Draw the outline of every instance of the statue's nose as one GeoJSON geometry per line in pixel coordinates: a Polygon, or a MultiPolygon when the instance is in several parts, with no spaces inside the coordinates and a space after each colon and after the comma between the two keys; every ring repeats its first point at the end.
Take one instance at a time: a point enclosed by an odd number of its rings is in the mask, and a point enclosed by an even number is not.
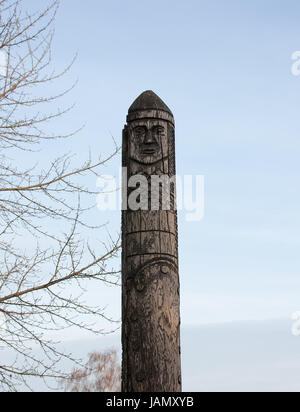
{"type": "Polygon", "coordinates": [[[155,142],[155,140],[153,138],[152,131],[150,130],[148,130],[145,137],[144,143],[147,144],[151,144],[155,142]]]}

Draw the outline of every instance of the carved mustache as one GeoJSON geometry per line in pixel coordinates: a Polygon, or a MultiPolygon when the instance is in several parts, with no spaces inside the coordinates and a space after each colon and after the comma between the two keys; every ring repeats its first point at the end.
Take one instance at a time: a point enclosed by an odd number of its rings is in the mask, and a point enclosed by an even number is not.
{"type": "Polygon", "coordinates": [[[159,150],[159,145],[154,143],[152,144],[143,144],[141,150],[142,153],[145,154],[153,154],[159,150]]]}

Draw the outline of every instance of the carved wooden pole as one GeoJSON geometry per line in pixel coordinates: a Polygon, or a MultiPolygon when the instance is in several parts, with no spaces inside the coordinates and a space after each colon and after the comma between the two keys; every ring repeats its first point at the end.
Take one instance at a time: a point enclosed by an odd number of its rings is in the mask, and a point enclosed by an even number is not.
{"type": "Polygon", "coordinates": [[[153,91],[145,91],[130,107],[125,128],[123,132],[123,166],[126,171],[127,184],[123,182],[123,202],[125,194],[125,206],[122,218],[122,336],[123,355],[122,364],[122,392],[181,392],[180,333],[180,314],[178,260],[177,216],[175,205],[175,186],[171,183],[170,196],[170,208],[165,208],[164,197],[168,196],[168,191],[164,186],[158,193],[147,187],[148,202],[142,201],[143,193],[140,197],[141,208],[146,210],[138,210],[130,205],[130,196],[135,194],[126,189],[129,179],[140,175],[150,183],[151,176],[175,178],[175,138],[174,119],[171,111],[153,91]],[[158,207],[153,210],[154,197],[159,198],[158,207]]]}

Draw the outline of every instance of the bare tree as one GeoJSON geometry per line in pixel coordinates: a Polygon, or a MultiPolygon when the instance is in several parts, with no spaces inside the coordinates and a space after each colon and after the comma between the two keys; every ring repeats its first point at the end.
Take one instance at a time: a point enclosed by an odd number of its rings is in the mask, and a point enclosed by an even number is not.
{"type": "Polygon", "coordinates": [[[110,267],[109,260],[117,255],[119,243],[111,238],[103,246],[87,244],[81,233],[86,229],[97,231],[99,227],[89,224],[88,213],[96,197],[94,191],[89,188],[89,183],[95,186],[95,176],[99,175],[101,169],[118,151],[117,146],[109,157],[93,162],[90,158],[79,167],[72,167],[72,157],[66,155],[49,162],[48,167],[36,165],[22,169],[22,164],[13,159],[27,158],[34,159],[36,147],[42,148],[46,141],[72,137],[73,133],[68,136],[53,135],[47,132],[48,122],[66,113],[70,108],[53,112],[48,111],[57,100],[66,94],[67,90],[52,96],[48,94],[49,86],[67,72],[70,66],[58,74],[52,70],[51,49],[53,34],[53,25],[58,5],[54,0],[46,9],[37,13],[27,13],[24,9],[26,2],[21,0],[0,0],[0,54],[6,58],[6,64],[0,66],[0,349],[6,348],[10,353],[10,361],[0,358],[0,388],[5,391],[17,391],[20,384],[29,386],[28,377],[59,378],[65,375],[60,372],[59,361],[65,357],[72,360],[72,355],[62,353],[49,336],[49,331],[76,326],[98,333],[100,328],[89,323],[90,315],[106,318],[103,308],[92,308],[81,300],[82,291],[90,279],[113,284],[118,283],[118,272],[110,267]],[[40,357],[32,347],[37,344],[41,350],[40,357]],[[74,295],[75,286],[79,293],[74,295]],[[94,178],[89,180],[88,175],[94,178]]]}
{"type": "Polygon", "coordinates": [[[94,352],[89,355],[88,363],[82,368],[75,368],[68,377],[62,380],[62,386],[66,392],[121,392],[121,370],[116,350],[111,349],[102,353],[98,352],[94,352]]]}

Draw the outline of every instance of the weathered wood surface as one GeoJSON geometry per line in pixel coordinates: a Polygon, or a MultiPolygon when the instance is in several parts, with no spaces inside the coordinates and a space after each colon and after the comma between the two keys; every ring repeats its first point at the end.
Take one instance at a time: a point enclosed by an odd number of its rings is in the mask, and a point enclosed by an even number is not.
{"type": "MultiPolygon", "coordinates": [[[[123,349],[122,360],[122,391],[127,392],[174,392],[181,391],[180,338],[180,314],[178,261],[177,213],[174,209],[174,186],[171,192],[171,210],[161,210],[162,201],[158,211],[128,210],[123,211],[122,222],[122,345],[123,349]]],[[[172,178],[175,174],[175,154],[174,121],[172,114],[160,99],[152,92],[146,92],[133,105],[134,110],[129,110],[128,121],[123,134],[123,166],[127,168],[127,178],[141,173],[150,179],[151,175],[167,175],[172,178]],[[153,154],[144,149],[153,147],[153,154]],[[156,110],[152,109],[155,104],[156,110]]],[[[148,203],[151,204],[151,192],[148,203]]]]}

